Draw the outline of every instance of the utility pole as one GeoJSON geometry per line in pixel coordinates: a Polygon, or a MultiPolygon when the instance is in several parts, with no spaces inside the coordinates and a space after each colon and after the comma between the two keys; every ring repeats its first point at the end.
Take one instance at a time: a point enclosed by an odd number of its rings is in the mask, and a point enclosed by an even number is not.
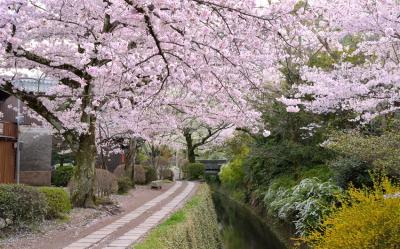
{"type": "Polygon", "coordinates": [[[17,114],[16,118],[17,126],[17,149],[16,168],[17,168],[16,180],[17,184],[21,183],[20,182],[20,152],[21,148],[20,133],[20,125],[23,121],[23,117],[21,114],[20,110],[21,104],[19,98],[17,101],[17,114]]]}
{"type": "Polygon", "coordinates": [[[175,161],[176,165],[175,165],[179,175],[178,176],[177,178],[180,180],[181,180],[181,168],[179,167],[179,163],[178,159],[179,155],[178,152],[179,154],[179,150],[177,147],[175,154],[175,159],[176,159],[175,161]]]}

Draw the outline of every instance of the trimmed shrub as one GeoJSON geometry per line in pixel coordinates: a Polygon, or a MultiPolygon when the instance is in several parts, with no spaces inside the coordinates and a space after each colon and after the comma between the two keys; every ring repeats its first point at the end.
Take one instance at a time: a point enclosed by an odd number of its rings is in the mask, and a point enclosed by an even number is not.
{"type": "Polygon", "coordinates": [[[201,163],[189,163],[187,166],[187,177],[191,180],[203,179],[205,174],[205,165],[201,163]]]}
{"type": "Polygon", "coordinates": [[[316,230],[304,239],[311,248],[320,249],[362,249],[366,248],[383,249],[394,249],[399,248],[400,242],[400,187],[396,185],[392,185],[389,180],[386,178],[381,181],[375,181],[373,190],[351,188],[347,191],[349,198],[342,201],[341,207],[333,207],[333,213],[328,217],[326,217],[321,228],[316,230]]]}
{"type": "Polygon", "coordinates": [[[164,180],[168,180],[173,181],[174,179],[174,174],[172,170],[170,169],[165,169],[164,171],[163,169],[162,175],[162,179],[164,180]]]}
{"type": "Polygon", "coordinates": [[[63,188],[47,187],[41,187],[37,189],[42,193],[43,193],[47,202],[47,207],[46,218],[50,219],[57,218],[64,218],[66,214],[70,211],[72,207],[71,204],[68,194],[63,188]]]}
{"type": "Polygon", "coordinates": [[[118,191],[118,184],[116,176],[107,170],[96,168],[95,187],[95,193],[97,197],[101,197],[108,196],[118,191]]]}
{"type": "Polygon", "coordinates": [[[18,228],[27,227],[43,220],[46,214],[47,207],[47,203],[44,195],[38,191],[38,189],[29,186],[21,185],[15,185],[12,184],[8,185],[0,185],[0,217],[7,222],[7,228],[12,229],[18,228]]]}
{"type": "MultiPolygon", "coordinates": [[[[107,170],[96,168],[95,179],[95,193],[96,197],[106,197],[118,191],[118,184],[116,176],[107,170]]],[[[75,188],[76,184],[75,183],[73,177],[68,184],[68,186],[71,196],[75,188]]]]}
{"type": "Polygon", "coordinates": [[[135,180],[135,184],[137,184],[141,185],[146,184],[146,172],[145,168],[141,165],[135,165],[135,177],[134,175],[135,180]]]}
{"type": "Polygon", "coordinates": [[[113,174],[118,178],[126,175],[125,169],[125,165],[121,164],[123,165],[119,165],[114,169],[113,174]]]}
{"type": "Polygon", "coordinates": [[[58,186],[61,187],[66,187],[68,184],[73,175],[74,171],[74,166],[70,165],[63,165],[65,166],[60,166],[56,167],[54,173],[52,177],[52,185],[58,186]]]}
{"type": "Polygon", "coordinates": [[[149,166],[145,167],[145,172],[146,184],[147,184],[153,181],[157,180],[157,173],[155,169],[152,167],[149,166]]]}
{"type": "MultiPolygon", "coordinates": [[[[135,174],[134,178],[135,180],[135,184],[137,184],[141,185],[146,184],[146,172],[145,168],[141,165],[135,165],[135,174]]],[[[113,171],[114,175],[118,178],[125,177],[123,176],[130,177],[131,175],[131,174],[130,170],[126,171],[125,170],[125,165],[120,165],[113,171]]]]}
{"type": "Polygon", "coordinates": [[[118,178],[117,183],[118,181],[118,194],[124,194],[128,192],[132,187],[132,182],[130,178],[125,176],[123,177],[118,178]]]}
{"type": "Polygon", "coordinates": [[[181,249],[218,249],[222,248],[221,238],[214,206],[211,197],[211,193],[208,185],[200,185],[200,187],[196,195],[184,207],[184,208],[175,213],[167,220],[162,224],[151,232],[143,242],[135,246],[136,249],[170,249],[174,248],[181,249]]]}

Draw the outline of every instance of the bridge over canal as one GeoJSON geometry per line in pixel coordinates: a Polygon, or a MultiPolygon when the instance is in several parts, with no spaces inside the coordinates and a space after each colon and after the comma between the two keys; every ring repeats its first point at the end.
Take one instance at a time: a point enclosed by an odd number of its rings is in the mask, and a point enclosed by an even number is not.
{"type": "Polygon", "coordinates": [[[205,165],[205,173],[209,175],[218,175],[218,174],[220,171],[222,165],[227,163],[227,160],[223,159],[217,159],[213,160],[196,160],[197,162],[202,163],[205,165]]]}

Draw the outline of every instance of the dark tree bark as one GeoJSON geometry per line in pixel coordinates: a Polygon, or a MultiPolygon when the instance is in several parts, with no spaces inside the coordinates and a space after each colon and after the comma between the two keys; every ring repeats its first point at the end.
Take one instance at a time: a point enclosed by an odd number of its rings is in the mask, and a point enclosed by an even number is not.
{"type": "Polygon", "coordinates": [[[196,159],[195,150],[194,148],[188,148],[188,159],[189,163],[195,163],[196,159]]]}
{"type": "MultiPolygon", "coordinates": [[[[159,163],[160,153],[161,153],[159,148],[150,141],[148,141],[147,144],[149,146],[144,146],[145,150],[144,150],[146,154],[149,158],[149,161],[150,167],[154,169],[156,173],[157,177],[157,179],[160,177],[159,172],[159,163]]],[[[144,141],[143,139],[142,144],[144,141]]]]}
{"type": "Polygon", "coordinates": [[[135,164],[137,153],[138,146],[137,139],[133,138],[132,137],[129,141],[128,147],[126,150],[125,170],[125,172],[129,172],[130,170],[130,177],[132,184],[133,188],[135,185],[135,164]]]}
{"type": "Polygon", "coordinates": [[[207,133],[204,136],[197,138],[198,140],[196,143],[193,137],[193,132],[194,132],[192,128],[184,128],[183,130],[183,134],[185,138],[186,143],[187,157],[189,163],[195,163],[196,159],[196,154],[195,152],[197,148],[206,144],[210,142],[216,138],[221,131],[231,126],[227,124],[222,124],[216,127],[217,128],[203,127],[203,128],[207,129],[207,133]]]}
{"type": "Polygon", "coordinates": [[[190,164],[191,163],[195,163],[195,151],[196,147],[194,147],[193,141],[192,134],[190,130],[191,129],[184,129],[184,132],[183,132],[186,142],[187,158],[190,164]]]}
{"type": "Polygon", "coordinates": [[[89,133],[82,134],[79,138],[79,144],[78,149],[76,153],[76,168],[74,178],[74,186],[72,195],[71,199],[74,206],[79,207],[94,207],[95,205],[94,185],[95,181],[95,171],[96,153],[97,155],[95,140],[95,121],[92,121],[89,129],[89,133]]]}
{"type": "MultiPolygon", "coordinates": [[[[102,169],[108,170],[107,161],[107,157],[105,155],[104,149],[101,145],[100,147],[100,157],[101,165],[102,169]]],[[[99,125],[99,131],[98,136],[99,134],[99,140],[102,141],[103,141],[103,137],[102,133],[103,134],[102,130],[103,130],[101,125],[99,125]]]]}

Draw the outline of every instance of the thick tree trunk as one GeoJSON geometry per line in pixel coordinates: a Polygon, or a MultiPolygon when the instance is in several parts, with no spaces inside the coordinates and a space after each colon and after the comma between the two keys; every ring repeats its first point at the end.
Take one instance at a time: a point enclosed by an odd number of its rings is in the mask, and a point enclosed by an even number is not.
{"type": "Polygon", "coordinates": [[[195,163],[195,148],[193,144],[192,134],[191,133],[189,130],[184,130],[184,136],[186,141],[187,153],[187,158],[190,164],[191,163],[195,163]]]}
{"type": "Polygon", "coordinates": [[[188,149],[188,159],[189,163],[195,163],[196,159],[195,161],[195,150],[193,148],[189,148],[188,146],[187,151],[188,149]]]}
{"type": "Polygon", "coordinates": [[[158,162],[159,152],[157,147],[153,144],[151,144],[150,147],[150,161],[151,167],[155,170],[157,179],[159,179],[159,166],[158,162]]]}
{"type": "Polygon", "coordinates": [[[88,80],[84,88],[81,109],[83,110],[80,121],[88,125],[88,130],[79,136],[78,145],[78,149],[76,152],[76,170],[74,176],[74,185],[73,192],[71,197],[73,205],[77,207],[95,207],[95,196],[94,192],[95,184],[95,168],[97,152],[96,145],[96,116],[86,111],[87,108],[92,108],[92,90],[93,86],[90,84],[90,80],[88,80]]]}
{"type": "Polygon", "coordinates": [[[132,184],[133,188],[135,185],[135,164],[137,147],[137,143],[136,139],[132,138],[134,139],[130,139],[129,144],[126,155],[125,166],[125,171],[128,172],[129,172],[130,169],[130,177],[132,184]]]}
{"type": "Polygon", "coordinates": [[[95,205],[94,185],[95,181],[95,169],[96,155],[95,132],[95,122],[91,122],[89,132],[81,135],[79,139],[79,144],[75,159],[76,159],[76,169],[74,177],[74,183],[72,197],[71,197],[73,205],[76,207],[94,207],[95,205]]]}

